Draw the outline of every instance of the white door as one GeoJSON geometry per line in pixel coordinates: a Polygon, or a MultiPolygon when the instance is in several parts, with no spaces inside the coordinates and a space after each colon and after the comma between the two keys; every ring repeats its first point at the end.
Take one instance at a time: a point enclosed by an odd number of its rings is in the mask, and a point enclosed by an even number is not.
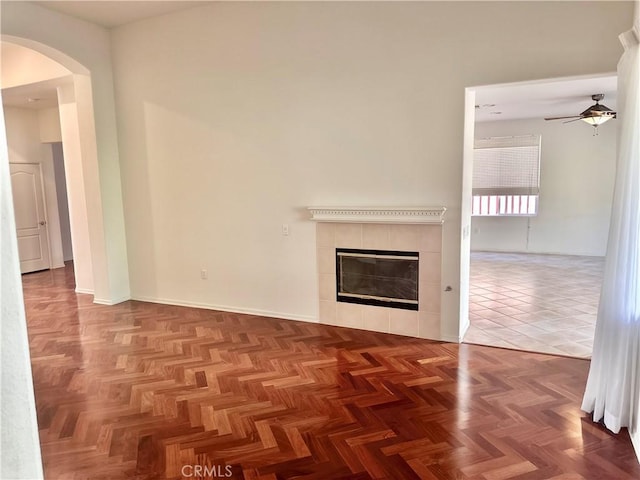
{"type": "Polygon", "coordinates": [[[49,243],[45,212],[44,195],[41,172],[39,164],[24,164],[10,163],[10,169],[20,263],[22,273],[31,272],[50,268],[49,243]]]}

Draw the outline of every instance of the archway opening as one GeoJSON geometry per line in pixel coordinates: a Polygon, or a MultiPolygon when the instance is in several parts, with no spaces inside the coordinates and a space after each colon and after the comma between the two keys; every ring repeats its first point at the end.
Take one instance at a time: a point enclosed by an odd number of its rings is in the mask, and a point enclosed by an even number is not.
{"type": "Polygon", "coordinates": [[[104,241],[95,129],[90,75],[86,68],[65,54],[39,43],[15,37],[2,36],[2,63],[3,107],[7,124],[9,163],[38,165],[42,173],[45,206],[44,219],[48,245],[49,265],[44,268],[63,267],[65,246],[63,229],[64,219],[59,210],[68,208],[69,231],[74,265],[76,292],[93,294],[98,302],[107,278],[105,255],[96,245],[104,241]],[[60,161],[64,166],[64,186],[68,199],[68,207],[59,200],[57,194],[60,189],[60,161]],[[58,183],[56,186],[56,165],[58,169],[58,183]],[[56,146],[62,145],[61,152],[56,146]],[[62,153],[63,159],[56,153],[62,153]]]}

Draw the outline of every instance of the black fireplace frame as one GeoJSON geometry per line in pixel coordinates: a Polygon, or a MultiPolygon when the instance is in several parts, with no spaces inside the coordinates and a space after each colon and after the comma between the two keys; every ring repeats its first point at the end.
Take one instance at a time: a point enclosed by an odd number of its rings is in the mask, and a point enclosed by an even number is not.
{"type": "Polygon", "coordinates": [[[416,272],[417,270],[417,287],[419,290],[419,252],[409,251],[381,250],[342,248],[335,248],[336,274],[335,273],[336,282],[336,302],[378,306],[417,311],[419,308],[417,299],[414,303],[407,303],[414,301],[406,300],[397,300],[393,299],[385,300],[373,298],[364,298],[345,296],[341,296],[340,257],[339,253],[347,253],[371,255],[378,255],[400,257],[417,257],[416,272]]]}

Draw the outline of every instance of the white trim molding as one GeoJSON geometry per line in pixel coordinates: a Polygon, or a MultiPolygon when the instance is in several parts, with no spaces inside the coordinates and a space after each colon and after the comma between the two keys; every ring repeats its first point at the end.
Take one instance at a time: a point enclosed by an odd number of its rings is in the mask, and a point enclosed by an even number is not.
{"type": "Polygon", "coordinates": [[[118,298],[112,299],[107,299],[95,298],[94,296],[94,300],[93,303],[97,304],[110,306],[119,304],[132,299],[130,296],[123,296],[118,298]]]}
{"type": "Polygon", "coordinates": [[[443,224],[446,210],[442,205],[438,207],[307,207],[311,214],[311,220],[319,222],[339,222],[362,223],[392,223],[415,224],[443,224]]]}
{"type": "Polygon", "coordinates": [[[319,323],[318,318],[313,316],[292,313],[268,311],[264,310],[231,306],[179,300],[159,297],[133,295],[131,300],[158,304],[179,306],[233,313],[252,315],[273,318],[305,322],[310,323],[319,323]]]}
{"type": "Polygon", "coordinates": [[[94,295],[94,291],[95,290],[91,289],[75,288],[75,293],[84,294],[94,295]]]}

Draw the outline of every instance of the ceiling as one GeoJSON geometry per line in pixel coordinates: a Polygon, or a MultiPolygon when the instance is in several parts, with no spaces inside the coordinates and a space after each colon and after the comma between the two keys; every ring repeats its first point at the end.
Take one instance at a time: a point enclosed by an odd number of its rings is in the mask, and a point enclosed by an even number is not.
{"type": "Polygon", "coordinates": [[[43,0],[32,2],[49,9],[53,10],[109,28],[115,27],[136,21],[193,7],[204,2],[206,0],[175,0],[171,1],[157,0],[143,1],[127,0],[95,1],[89,0],[67,1],[43,0]]]}
{"type": "Polygon", "coordinates": [[[616,105],[617,75],[613,74],[577,77],[498,85],[480,87],[476,89],[476,122],[519,119],[526,118],[538,118],[577,115],[595,103],[590,97],[594,94],[605,94],[605,98],[600,102],[615,111],[616,105]]]}
{"type": "Polygon", "coordinates": [[[68,82],[72,82],[72,76],[44,81],[13,87],[2,89],[2,104],[6,107],[15,107],[36,110],[47,108],[57,107],[58,103],[57,88],[68,82]]]}

